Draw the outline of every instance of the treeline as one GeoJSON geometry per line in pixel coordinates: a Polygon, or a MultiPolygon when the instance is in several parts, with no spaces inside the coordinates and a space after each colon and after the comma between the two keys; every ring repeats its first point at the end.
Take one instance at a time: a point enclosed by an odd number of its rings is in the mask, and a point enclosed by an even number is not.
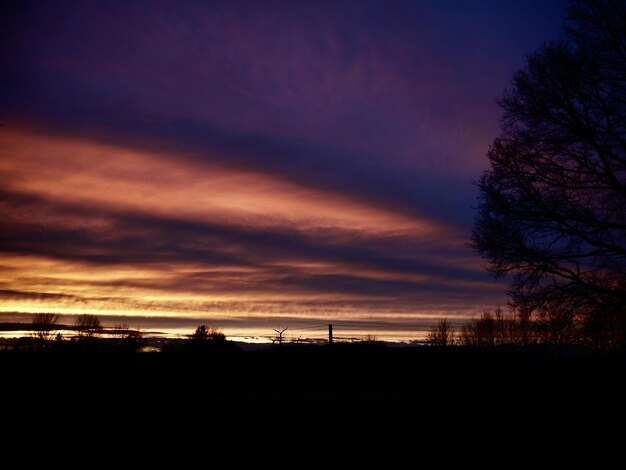
{"type": "MultiPolygon", "coordinates": [[[[428,333],[426,340],[428,344],[437,346],[494,347],[508,346],[527,347],[542,345],[590,347],[596,349],[626,349],[626,323],[620,315],[606,316],[605,321],[592,323],[586,316],[566,315],[561,310],[525,315],[497,308],[493,311],[484,311],[481,316],[461,325],[456,329],[448,319],[441,319],[428,333]]],[[[122,324],[106,328],[101,325],[98,318],[93,315],[78,316],[72,326],[58,324],[59,315],[35,314],[32,321],[30,336],[0,340],[0,349],[27,350],[87,350],[121,350],[134,351],[151,350],[169,352],[232,351],[239,348],[217,328],[199,325],[194,333],[180,338],[162,338],[149,340],[139,331],[122,324]],[[61,331],[71,331],[71,334],[62,335],[61,331]]],[[[362,338],[361,343],[378,343],[374,337],[362,338]]],[[[275,342],[275,347],[283,344],[275,342]]]]}
{"type": "Polygon", "coordinates": [[[0,338],[0,349],[19,351],[121,351],[137,352],[146,350],[170,352],[231,351],[237,349],[235,343],[227,341],[226,337],[218,328],[199,325],[193,333],[180,338],[146,338],[141,331],[129,328],[128,324],[116,324],[112,327],[104,327],[96,315],[85,314],[77,316],[72,324],[59,324],[60,314],[38,313],[33,315],[31,325],[15,324],[11,326],[20,330],[27,328],[31,334],[16,338],[0,338]]]}
{"type": "Polygon", "coordinates": [[[561,346],[585,346],[600,349],[624,349],[626,345],[626,322],[622,316],[607,316],[603,322],[589,322],[587,318],[569,315],[559,311],[545,312],[533,314],[523,314],[512,312],[505,312],[501,307],[493,311],[486,311],[480,316],[461,326],[457,331],[447,319],[440,320],[428,334],[427,340],[430,344],[442,346],[454,345],[476,347],[552,345],[561,346]]]}
{"type": "Polygon", "coordinates": [[[49,313],[35,313],[30,324],[30,335],[21,337],[0,340],[0,348],[26,351],[49,350],[109,350],[114,349],[118,350],[139,351],[146,346],[147,342],[140,331],[130,328],[125,324],[117,324],[112,327],[103,327],[98,316],[88,314],[78,315],[73,323],[69,325],[59,323],[60,315],[49,313]]]}

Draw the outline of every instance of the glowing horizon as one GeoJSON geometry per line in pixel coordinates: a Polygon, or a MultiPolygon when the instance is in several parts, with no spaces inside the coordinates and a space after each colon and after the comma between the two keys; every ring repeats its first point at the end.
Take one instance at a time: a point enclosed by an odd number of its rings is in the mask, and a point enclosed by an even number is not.
{"type": "Polygon", "coordinates": [[[329,9],[308,5],[305,13],[286,2],[280,9],[234,2],[221,6],[192,1],[184,7],[160,3],[148,12],[119,3],[121,17],[92,5],[63,0],[58,4],[7,8],[10,25],[2,31],[11,46],[1,53],[8,69],[0,78],[0,135],[0,319],[41,312],[161,321],[169,328],[188,328],[195,320],[239,331],[267,324],[359,322],[359,331],[396,330],[395,337],[443,317],[466,319],[505,303],[504,284],[492,281],[468,246],[476,193],[472,183],[486,166],[485,153],[497,130],[498,110],[493,102],[530,49],[559,26],[560,6],[545,6],[544,15],[525,16],[526,7],[492,4],[490,9],[400,1],[395,9],[344,2],[329,9]],[[493,29],[476,27],[484,22],[506,25],[493,29]],[[61,6],[72,6],[71,22],[61,6]]]}
{"type": "MultiPolygon", "coordinates": [[[[401,213],[338,193],[301,187],[265,174],[213,165],[204,165],[173,155],[137,151],[100,143],[11,129],[4,133],[1,172],[6,191],[15,201],[2,207],[13,226],[30,232],[40,226],[87,235],[83,254],[79,245],[59,252],[57,244],[29,253],[7,250],[0,265],[1,298],[0,312],[119,315],[221,320],[287,312],[294,318],[319,317],[323,322],[367,315],[374,308],[384,320],[393,320],[398,313],[418,313],[425,303],[403,288],[400,299],[392,287],[388,293],[333,288],[324,282],[320,287],[306,280],[345,279],[361,282],[419,285],[455,283],[448,273],[421,272],[358,259],[306,254],[309,239],[315,253],[324,244],[335,250],[338,245],[394,240],[410,247],[427,246],[436,251],[442,246],[461,245],[465,242],[454,226],[432,219],[401,213]],[[158,228],[150,226],[119,229],[119,218],[158,217],[171,223],[208,224],[212,228],[266,233],[277,237],[286,234],[305,241],[302,251],[269,257],[250,256],[244,245],[220,234],[207,242],[188,239],[186,245],[198,243],[194,250],[213,250],[230,259],[202,260],[168,258],[160,261],[158,252],[140,262],[105,261],[110,249],[99,241],[132,237],[151,239],[162,237],[158,228]]],[[[445,264],[458,266],[464,272],[482,276],[477,260],[466,260],[461,252],[457,258],[448,258],[445,264]]],[[[467,305],[465,300],[449,301],[446,312],[467,311],[467,317],[476,314],[476,305],[467,305]]],[[[472,283],[471,288],[493,291],[488,280],[456,280],[460,283],[472,283]]],[[[420,253],[421,262],[432,263],[432,255],[420,253]]]]}

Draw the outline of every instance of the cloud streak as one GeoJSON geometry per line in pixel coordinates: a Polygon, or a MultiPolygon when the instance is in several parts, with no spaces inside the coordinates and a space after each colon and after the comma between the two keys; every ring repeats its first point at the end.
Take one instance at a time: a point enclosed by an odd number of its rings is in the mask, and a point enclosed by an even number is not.
{"type": "Polygon", "coordinates": [[[72,142],[69,138],[5,131],[4,147],[7,156],[2,165],[3,190],[0,214],[7,223],[0,246],[5,255],[2,284],[11,295],[0,295],[8,311],[19,307],[41,309],[46,298],[70,312],[92,309],[191,314],[209,310],[224,316],[250,311],[292,311],[326,315],[333,307],[339,317],[344,313],[394,306],[397,313],[414,311],[418,304],[436,306],[440,296],[457,301],[457,310],[474,307],[460,304],[467,299],[493,296],[494,290],[475,262],[467,262],[463,235],[447,223],[393,211],[325,190],[314,191],[264,174],[178,160],[172,155],[142,153],[84,141],[72,142]]]}
{"type": "Polygon", "coordinates": [[[260,5],[240,2],[140,2],[25,2],[4,7],[0,57],[9,66],[0,78],[0,209],[0,312],[55,311],[198,319],[296,318],[314,320],[396,321],[448,315],[468,316],[502,301],[502,288],[489,280],[467,246],[475,194],[472,183],[485,165],[483,155],[497,127],[497,109],[493,102],[526,53],[559,27],[560,2],[546,5],[487,3],[480,7],[423,2],[357,2],[260,5]],[[543,15],[527,16],[532,8],[540,8],[543,15]]]}

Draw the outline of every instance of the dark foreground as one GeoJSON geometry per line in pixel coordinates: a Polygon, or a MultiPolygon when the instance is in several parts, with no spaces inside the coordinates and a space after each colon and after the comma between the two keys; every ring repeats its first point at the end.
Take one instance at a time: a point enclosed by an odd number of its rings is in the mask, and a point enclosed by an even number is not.
{"type": "Polygon", "coordinates": [[[367,345],[335,345],[248,352],[224,350],[134,354],[130,353],[75,351],[0,353],[3,453],[23,456],[27,463],[37,458],[83,466],[110,464],[124,468],[133,462],[143,468],[152,463],[174,462],[173,468],[291,467],[296,468],[449,468],[458,465],[494,468],[589,466],[593,468],[626,468],[625,412],[626,408],[625,362],[622,355],[568,355],[543,352],[497,352],[482,350],[419,348],[395,348],[367,345]]]}

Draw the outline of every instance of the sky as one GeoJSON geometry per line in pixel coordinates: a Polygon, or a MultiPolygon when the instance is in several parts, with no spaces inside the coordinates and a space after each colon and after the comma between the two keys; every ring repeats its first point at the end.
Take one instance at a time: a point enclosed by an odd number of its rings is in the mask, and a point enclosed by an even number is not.
{"type": "Polygon", "coordinates": [[[326,324],[334,323],[337,337],[370,334],[393,340],[418,338],[441,317],[458,323],[505,303],[506,282],[492,280],[469,245],[477,193],[475,182],[487,168],[486,152],[499,131],[500,109],[496,103],[529,53],[560,32],[566,2],[533,0],[417,1],[8,1],[0,6],[0,246],[0,321],[29,321],[33,312],[61,313],[66,322],[81,312],[100,315],[104,324],[122,323],[148,330],[189,333],[200,323],[220,327],[230,338],[260,338],[286,326],[294,337],[323,336],[326,324]]]}

